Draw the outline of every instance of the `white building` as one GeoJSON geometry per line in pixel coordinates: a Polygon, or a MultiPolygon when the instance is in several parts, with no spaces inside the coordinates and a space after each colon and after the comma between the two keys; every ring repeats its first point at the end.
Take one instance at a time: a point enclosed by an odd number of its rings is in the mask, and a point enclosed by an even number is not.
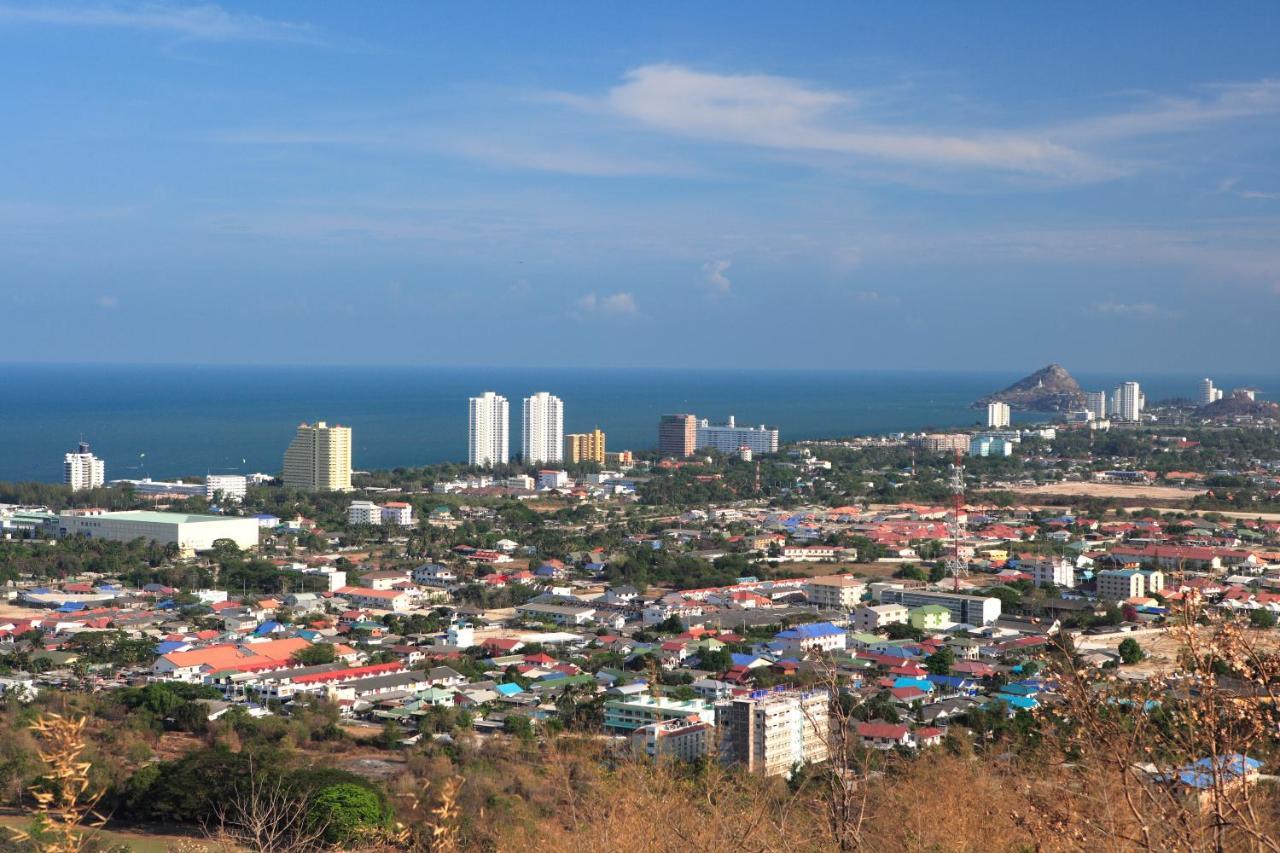
{"type": "Polygon", "coordinates": [[[853,626],[856,631],[873,633],[883,629],[891,624],[907,624],[909,617],[909,612],[907,607],[897,604],[860,605],[853,611],[853,626]]]}
{"type": "Polygon", "coordinates": [[[381,522],[385,524],[402,527],[411,527],[415,524],[412,512],[412,505],[406,502],[389,502],[381,507],[381,522]]]}
{"type": "Polygon", "coordinates": [[[92,454],[88,443],[80,442],[77,452],[69,452],[64,455],[64,484],[74,491],[86,490],[102,486],[105,481],[105,469],[103,461],[92,454]]]}
{"type": "Polygon", "coordinates": [[[1204,378],[1200,384],[1200,390],[1198,400],[1201,406],[1208,405],[1219,400],[1223,399],[1224,393],[1222,389],[1215,387],[1211,378],[1204,378]]]}
{"type": "Polygon", "coordinates": [[[215,541],[222,539],[232,540],[239,549],[250,549],[258,545],[259,528],[255,517],[233,517],[142,511],[111,512],[88,516],[64,513],[59,516],[60,535],[67,536],[83,535],[88,537],[127,542],[139,538],[154,541],[161,545],[177,544],[183,553],[212,549],[215,541]]]}
{"type": "Polygon", "coordinates": [[[738,454],[743,447],[749,448],[753,454],[777,453],[779,444],[779,431],[761,425],[757,427],[737,427],[734,416],[730,416],[724,425],[711,424],[707,419],[703,419],[698,423],[695,440],[695,449],[705,449],[714,450],[727,454],[738,454]]]}
{"type": "Polygon", "coordinates": [[[683,761],[695,761],[707,755],[715,732],[713,725],[700,719],[696,714],[685,718],[665,720],[642,726],[634,730],[629,737],[629,744],[634,753],[655,760],[671,758],[683,761]]]}
{"type": "Polygon", "coordinates": [[[1073,588],[1075,584],[1075,575],[1074,568],[1070,562],[1064,559],[1045,558],[1034,562],[1030,567],[1033,581],[1038,587],[1050,584],[1062,588],[1073,588]]]}
{"type": "Polygon", "coordinates": [[[866,590],[865,582],[851,575],[833,575],[812,578],[805,586],[806,596],[810,603],[821,608],[848,611],[857,606],[866,590]]]}
{"type": "Polygon", "coordinates": [[[1009,427],[1011,420],[1011,411],[1009,405],[1003,402],[990,402],[987,407],[987,428],[1000,428],[1009,427]]]}
{"type": "Polygon", "coordinates": [[[374,525],[381,524],[382,518],[381,507],[371,501],[361,500],[352,502],[348,509],[348,523],[352,525],[374,525]]]}
{"type": "Polygon", "coordinates": [[[1092,414],[1094,419],[1099,420],[1106,419],[1108,413],[1107,396],[1105,391],[1085,392],[1085,408],[1092,414]]]}
{"type": "Polygon", "coordinates": [[[1013,454],[1014,442],[1007,438],[999,436],[977,435],[970,440],[969,447],[969,455],[985,457],[992,456],[996,457],[1001,456],[1008,457],[1013,454]]]}
{"type": "Polygon", "coordinates": [[[563,403],[559,398],[547,392],[538,392],[523,400],[522,437],[522,459],[527,464],[540,464],[561,461],[563,453],[563,403]]]}
{"type": "Polygon", "coordinates": [[[924,590],[910,590],[888,587],[879,589],[879,597],[882,604],[900,604],[910,609],[928,605],[939,605],[950,610],[952,622],[979,626],[989,624],[1000,618],[1001,612],[1001,600],[997,598],[924,590]]]}
{"type": "Polygon", "coordinates": [[[1122,570],[1105,570],[1098,572],[1096,586],[1097,599],[1105,601],[1124,601],[1130,598],[1141,597],[1146,594],[1146,579],[1144,573],[1137,570],[1126,569],[1122,570]]]}
{"type": "Polygon", "coordinates": [[[489,390],[478,397],[469,398],[469,417],[468,464],[483,467],[508,464],[509,460],[509,407],[507,399],[489,390]]]}
{"type": "Polygon", "coordinates": [[[566,487],[570,481],[567,474],[564,470],[550,469],[539,470],[537,477],[536,484],[537,489],[541,490],[548,489],[558,489],[566,487]]]}
{"type": "Polygon", "coordinates": [[[1112,402],[1112,415],[1121,420],[1135,422],[1140,420],[1143,404],[1143,399],[1139,383],[1135,381],[1129,381],[1123,383],[1115,389],[1112,402]]]}
{"type": "Polygon", "coordinates": [[[205,497],[212,502],[220,494],[223,500],[232,501],[241,501],[246,497],[248,481],[246,477],[242,475],[211,474],[206,477],[205,488],[205,497]]]}
{"type": "Polygon", "coordinates": [[[739,766],[748,772],[768,776],[787,775],[799,765],[821,762],[827,760],[830,739],[829,694],[826,689],[804,690],[777,688],[771,690],[759,690],[716,705],[716,726],[720,733],[720,760],[727,765],[739,766]]]}

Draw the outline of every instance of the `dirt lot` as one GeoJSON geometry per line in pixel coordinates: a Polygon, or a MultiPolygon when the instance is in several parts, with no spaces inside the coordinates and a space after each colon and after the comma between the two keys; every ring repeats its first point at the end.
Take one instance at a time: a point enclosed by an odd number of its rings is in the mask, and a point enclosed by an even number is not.
{"type": "Polygon", "coordinates": [[[1187,489],[1171,486],[1143,485],[1085,482],[1065,482],[1015,489],[1016,494],[1033,498],[1051,495],[1073,497],[1106,498],[1121,500],[1156,500],[1187,501],[1207,491],[1202,489],[1187,489]]]}
{"type": "Polygon", "coordinates": [[[902,566],[898,563],[823,563],[801,562],[779,562],[777,570],[790,572],[808,577],[816,577],[837,574],[851,574],[871,578],[882,578],[890,576],[902,566]]]}
{"type": "MultiPolygon", "coordinates": [[[[1138,664],[1123,666],[1120,672],[1131,677],[1144,677],[1167,674],[1178,668],[1177,660],[1181,645],[1175,633],[1164,631],[1157,633],[1140,632],[1132,634],[1123,633],[1095,636],[1081,635],[1076,638],[1076,647],[1079,652],[1103,649],[1115,652],[1123,640],[1130,637],[1137,641],[1146,655],[1145,659],[1138,664]]],[[[1270,651],[1280,650],[1280,631],[1249,631],[1249,638],[1261,648],[1270,651]]]]}
{"type": "Polygon", "coordinates": [[[26,607],[4,603],[0,603],[0,618],[11,619],[31,619],[48,616],[52,612],[48,609],[26,607]]]}

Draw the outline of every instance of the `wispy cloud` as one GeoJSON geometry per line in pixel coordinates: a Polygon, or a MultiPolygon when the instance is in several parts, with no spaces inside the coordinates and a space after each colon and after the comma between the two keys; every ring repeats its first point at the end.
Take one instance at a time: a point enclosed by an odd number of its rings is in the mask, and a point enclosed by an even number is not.
{"type": "Polygon", "coordinates": [[[101,308],[110,310],[118,307],[119,303],[119,299],[115,295],[105,294],[101,294],[95,300],[95,304],[101,308]]]}
{"type": "Polygon", "coordinates": [[[1175,311],[1148,301],[1130,303],[1114,302],[1107,301],[1090,305],[1090,313],[1103,317],[1142,320],[1161,320],[1170,319],[1177,316],[1175,311]]]}
{"type": "Polygon", "coordinates": [[[726,295],[732,291],[732,283],[726,274],[731,264],[730,260],[716,259],[703,264],[704,281],[716,294],[726,295]]]}
{"type": "Polygon", "coordinates": [[[581,316],[612,317],[628,317],[636,315],[638,311],[637,305],[633,295],[628,292],[619,292],[611,294],[599,295],[593,291],[583,296],[576,302],[575,307],[581,316]]]}
{"type": "Polygon", "coordinates": [[[141,3],[105,3],[0,4],[0,25],[24,24],[68,27],[132,29],[164,33],[187,39],[217,41],[247,40],[320,44],[324,40],[310,24],[269,19],[258,16],[231,12],[215,4],[141,3]]]}
{"type": "Polygon", "coordinates": [[[885,160],[951,167],[969,167],[1057,176],[1098,176],[1106,170],[1083,153],[1030,133],[1013,133],[993,130],[958,133],[879,126],[858,111],[859,100],[850,93],[817,87],[795,79],[771,75],[707,73],[676,65],[647,65],[626,72],[622,83],[610,89],[602,98],[561,97],[563,104],[619,116],[648,128],[697,139],[787,151],[845,154],[885,160]]]}

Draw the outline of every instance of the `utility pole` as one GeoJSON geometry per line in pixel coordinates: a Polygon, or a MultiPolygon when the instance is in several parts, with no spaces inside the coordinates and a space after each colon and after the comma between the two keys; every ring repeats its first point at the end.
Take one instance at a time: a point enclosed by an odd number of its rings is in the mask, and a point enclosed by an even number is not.
{"type": "Polygon", "coordinates": [[[967,562],[961,558],[960,544],[965,532],[965,526],[961,519],[964,506],[965,481],[964,477],[963,450],[956,449],[950,475],[950,488],[952,501],[951,537],[952,541],[951,558],[946,564],[947,573],[953,578],[953,591],[959,592],[959,578],[968,574],[967,562]]]}

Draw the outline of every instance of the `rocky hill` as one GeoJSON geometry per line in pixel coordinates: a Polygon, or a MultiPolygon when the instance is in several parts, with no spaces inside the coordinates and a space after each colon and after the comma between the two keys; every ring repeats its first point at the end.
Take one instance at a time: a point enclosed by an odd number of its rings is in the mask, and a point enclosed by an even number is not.
{"type": "Polygon", "coordinates": [[[1198,408],[1194,413],[1198,416],[1208,418],[1230,418],[1246,416],[1261,418],[1280,419],[1280,407],[1276,403],[1250,399],[1246,394],[1238,393],[1198,408]]]}
{"type": "Polygon", "coordinates": [[[1079,384],[1061,365],[1053,363],[1022,379],[1003,390],[983,397],[974,403],[975,408],[985,407],[990,402],[1006,402],[1014,411],[1063,412],[1082,408],[1086,398],[1079,384]]]}

